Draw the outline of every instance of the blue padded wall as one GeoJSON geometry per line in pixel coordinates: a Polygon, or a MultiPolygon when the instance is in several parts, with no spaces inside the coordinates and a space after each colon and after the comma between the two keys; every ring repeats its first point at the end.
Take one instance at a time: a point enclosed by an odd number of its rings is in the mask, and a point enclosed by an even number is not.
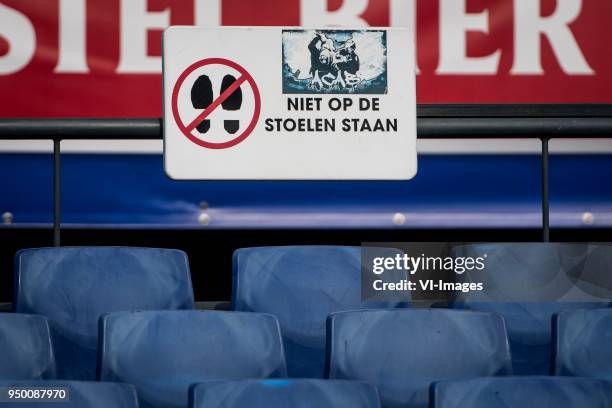
{"type": "MultiPolygon", "coordinates": [[[[172,181],[164,174],[162,154],[62,154],[62,222],[64,226],[136,228],[201,228],[198,219],[201,201],[209,201],[210,228],[455,228],[541,228],[541,182],[538,176],[541,169],[541,157],[537,154],[419,154],[419,174],[410,181],[343,182],[239,181],[172,181]],[[397,212],[406,214],[407,222],[400,227],[393,224],[393,214],[397,212]]],[[[612,173],[612,156],[608,154],[559,154],[550,157],[551,227],[556,228],[610,228],[612,224],[612,192],[608,175],[612,173]],[[587,209],[594,213],[594,225],[585,225],[581,217],[587,209]]],[[[16,225],[50,225],[52,218],[52,156],[48,154],[0,154],[0,172],[16,176],[5,178],[0,203],[3,211],[12,211],[16,225]]]]}

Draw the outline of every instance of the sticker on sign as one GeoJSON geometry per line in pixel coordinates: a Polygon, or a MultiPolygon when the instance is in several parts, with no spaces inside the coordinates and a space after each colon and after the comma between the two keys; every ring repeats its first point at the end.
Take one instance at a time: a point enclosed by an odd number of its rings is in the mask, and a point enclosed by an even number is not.
{"type": "Polygon", "coordinates": [[[163,36],[164,117],[164,160],[166,173],[173,179],[205,180],[406,180],[415,176],[417,167],[416,128],[415,55],[411,29],[308,29],[269,27],[209,27],[168,27],[163,36]]]}

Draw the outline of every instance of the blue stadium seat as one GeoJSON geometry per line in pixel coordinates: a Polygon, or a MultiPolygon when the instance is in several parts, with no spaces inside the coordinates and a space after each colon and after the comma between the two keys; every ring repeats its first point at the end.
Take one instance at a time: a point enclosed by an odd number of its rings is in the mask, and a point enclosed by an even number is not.
{"type": "MultiPolygon", "coordinates": [[[[24,408],[138,408],[138,402],[135,389],[132,385],[121,383],[89,382],[52,380],[48,381],[0,381],[0,388],[9,387],[15,389],[25,389],[29,388],[48,389],[65,389],[68,396],[68,401],[52,401],[37,402],[29,404],[24,402],[6,404],[11,407],[24,408]]],[[[4,405],[0,401],[0,406],[4,405]]]]}
{"type": "Polygon", "coordinates": [[[0,313],[0,380],[27,380],[52,379],[56,377],[55,359],[51,342],[49,326],[46,319],[42,316],[10,313],[0,313]]]}
{"type": "Polygon", "coordinates": [[[432,382],[448,379],[463,379],[481,376],[510,375],[512,371],[508,344],[504,322],[500,316],[490,313],[436,309],[379,310],[333,313],[328,320],[328,378],[366,381],[376,386],[380,393],[383,407],[423,408],[429,405],[428,391],[432,382]]]}
{"type": "Polygon", "coordinates": [[[212,380],[255,378],[272,378],[287,377],[281,338],[277,319],[269,314],[206,311],[147,311],[143,312],[119,312],[106,315],[100,320],[101,342],[100,352],[99,379],[105,381],[119,381],[135,384],[138,393],[141,407],[186,407],[188,403],[188,389],[191,384],[212,380]]]}
{"type": "Polygon", "coordinates": [[[581,378],[535,376],[520,376],[504,378],[484,378],[461,381],[444,381],[434,384],[432,388],[432,408],[523,408],[527,407],[550,408],[575,408],[579,407],[604,408],[612,406],[612,381],[581,378]]]}
{"type": "Polygon", "coordinates": [[[601,299],[610,298],[604,276],[611,276],[612,247],[603,245],[533,243],[511,244],[482,244],[457,247],[453,256],[466,257],[475,257],[487,255],[484,271],[467,272],[459,278],[465,282],[479,282],[486,276],[487,291],[460,294],[453,307],[461,309],[494,312],[501,314],[506,319],[515,375],[548,375],[551,369],[551,337],[552,317],[557,311],[606,307],[610,303],[601,299]]]}
{"type": "Polygon", "coordinates": [[[554,374],[564,376],[576,376],[589,377],[612,378],[612,309],[596,309],[594,310],[582,310],[561,312],[555,316],[554,333],[554,374]]]}
{"type": "Polygon", "coordinates": [[[378,393],[374,387],[365,383],[339,380],[303,379],[279,379],[273,380],[212,381],[195,385],[190,390],[190,408],[289,408],[331,408],[340,407],[363,408],[380,408],[380,402],[378,393]]]}
{"type": "MultiPolygon", "coordinates": [[[[270,313],[276,315],[281,325],[289,375],[291,377],[322,378],[324,374],[325,358],[325,320],[330,313],[347,310],[408,307],[406,302],[361,302],[361,247],[313,246],[243,248],[235,251],[233,258],[233,288],[232,301],[234,310],[270,313]]],[[[386,253],[398,251],[385,248],[380,248],[386,253]]]]}
{"type": "Polygon", "coordinates": [[[54,248],[27,249],[17,253],[15,261],[16,278],[15,308],[17,312],[46,315],[49,320],[56,357],[59,378],[75,380],[95,380],[98,333],[98,320],[100,315],[114,311],[135,310],[194,309],[194,303],[187,257],[183,251],[164,249],[107,247],[66,247],[54,248]]]}

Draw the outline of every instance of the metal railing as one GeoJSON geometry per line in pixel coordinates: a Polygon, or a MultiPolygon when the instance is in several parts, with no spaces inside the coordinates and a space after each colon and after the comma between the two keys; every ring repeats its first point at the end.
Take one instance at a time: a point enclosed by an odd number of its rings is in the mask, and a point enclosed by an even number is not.
{"type": "MultiPolygon", "coordinates": [[[[417,134],[419,139],[513,139],[536,138],[542,141],[541,159],[542,203],[542,241],[548,242],[550,237],[549,208],[549,141],[553,138],[612,138],[612,104],[512,105],[470,105],[419,105],[417,111],[417,134]]],[[[142,119],[29,119],[0,119],[0,140],[53,140],[54,151],[53,224],[55,246],[61,246],[61,140],[143,140],[163,138],[163,120],[158,118],[142,119]]]]}

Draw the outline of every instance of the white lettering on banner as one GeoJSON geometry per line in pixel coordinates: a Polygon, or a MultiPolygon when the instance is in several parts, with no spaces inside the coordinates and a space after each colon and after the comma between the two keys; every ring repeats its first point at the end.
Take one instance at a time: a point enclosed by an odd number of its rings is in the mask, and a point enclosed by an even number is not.
{"type": "Polygon", "coordinates": [[[477,74],[493,74],[497,72],[502,51],[496,50],[493,54],[483,57],[467,57],[466,31],[480,31],[488,34],[489,27],[487,10],[480,13],[466,13],[466,0],[440,0],[440,61],[437,73],[442,74],[460,74],[464,73],[477,74]]]}
{"type": "MultiPolygon", "coordinates": [[[[413,37],[416,43],[416,29],[417,25],[416,14],[416,0],[390,0],[390,24],[392,27],[403,28],[413,28],[413,37]]],[[[416,73],[419,75],[420,71],[417,63],[416,66],[416,73]]]]}
{"type": "Polygon", "coordinates": [[[36,43],[35,30],[29,19],[23,14],[0,3],[0,36],[4,37],[9,43],[9,49],[8,53],[0,57],[0,74],[7,75],[17,72],[26,66],[33,57],[36,49],[36,43]]]}
{"type": "Polygon", "coordinates": [[[302,26],[325,26],[336,25],[362,27],[368,26],[368,24],[361,16],[366,10],[368,6],[369,0],[343,0],[341,6],[338,10],[332,11],[328,11],[328,0],[300,0],[301,22],[302,26]]]}
{"type": "Polygon", "coordinates": [[[59,57],[58,63],[53,72],[60,73],[89,73],[89,68],[87,64],[86,51],[86,0],[60,0],[59,9],[59,16],[60,20],[59,29],[59,43],[58,47],[59,57]]]}
{"type": "Polygon", "coordinates": [[[514,31],[515,43],[515,59],[511,74],[544,74],[541,61],[541,34],[546,35],[563,70],[569,74],[594,74],[593,70],[588,64],[569,26],[579,17],[582,7],[582,0],[557,0],[557,7],[552,15],[545,17],[541,17],[540,2],[532,0],[514,0],[515,8],[515,27],[514,31]]]}
{"type": "MultiPolygon", "coordinates": [[[[541,0],[504,0],[513,5],[514,19],[514,60],[510,75],[543,75],[545,71],[542,62],[543,37],[546,37],[562,70],[569,75],[593,75],[594,71],[585,56],[570,26],[580,18],[584,0],[557,0],[555,8],[549,16],[541,16],[541,0]]],[[[498,49],[486,56],[472,57],[467,55],[468,43],[467,31],[476,31],[489,34],[488,11],[477,13],[466,13],[467,0],[438,0],[440,5],[440,38],[438,74],[467,74],[498,75],[502,50],[498,49]]],[[[116,73],[159,73],[161,69],[161,57],[148,55],[147,32],[153,29],[162,30],[169,26],[172,7],[180,6],[169,6],[161,11],[148,11],[148,0],[120,0],[120,11],[119,60],[116,73]]],[[[87,63],[87,0],[59,0],[58,33],[58,57],[54,73],[89,73],[90,69],[87,63]]],[[[0,75],[9,75],[20,71],[30,63],[36,51],[37,41],[35,29],[28,17],[20,11],[0,3],[0,35],[9,45],[8,53],[0,56],[0,75]]],[[[346,26],[363,27],[369,25],[363,16],[370,5],[370,0],[343,0],[337,10],[328,11],[329,0],[300,0],[300,23],[305,26],[346,26]]],[[[416,0],[388,0],[391,26],[401,28],[416,27],[417,17],[416,0]]],[[[193,0],[195,24],[208,27],[221,26],[223,0],[193,0]]]]}
{"type": "Polygon", "coordinates": [[[209,27],[216,27],[222,25],[221,18],[221,0],[195,0],[195,16],[194,20],[196,25],[200,26],[209,27]]]}
{"type": "Polygon", "coordinates": [[[147,0],[123,0],[121,3],[121,12],[120,23],[121,27],[120,54],[120,59],[117,72],[122,73],[159,73],[161,70],[161,57],[155,56],[149,56],[147,50],[147,31],[150,29],[165,29],[170,23],[170,11],[168,7],[162,11],[156,12],[151,12],[147,11],[147,0]]]}

